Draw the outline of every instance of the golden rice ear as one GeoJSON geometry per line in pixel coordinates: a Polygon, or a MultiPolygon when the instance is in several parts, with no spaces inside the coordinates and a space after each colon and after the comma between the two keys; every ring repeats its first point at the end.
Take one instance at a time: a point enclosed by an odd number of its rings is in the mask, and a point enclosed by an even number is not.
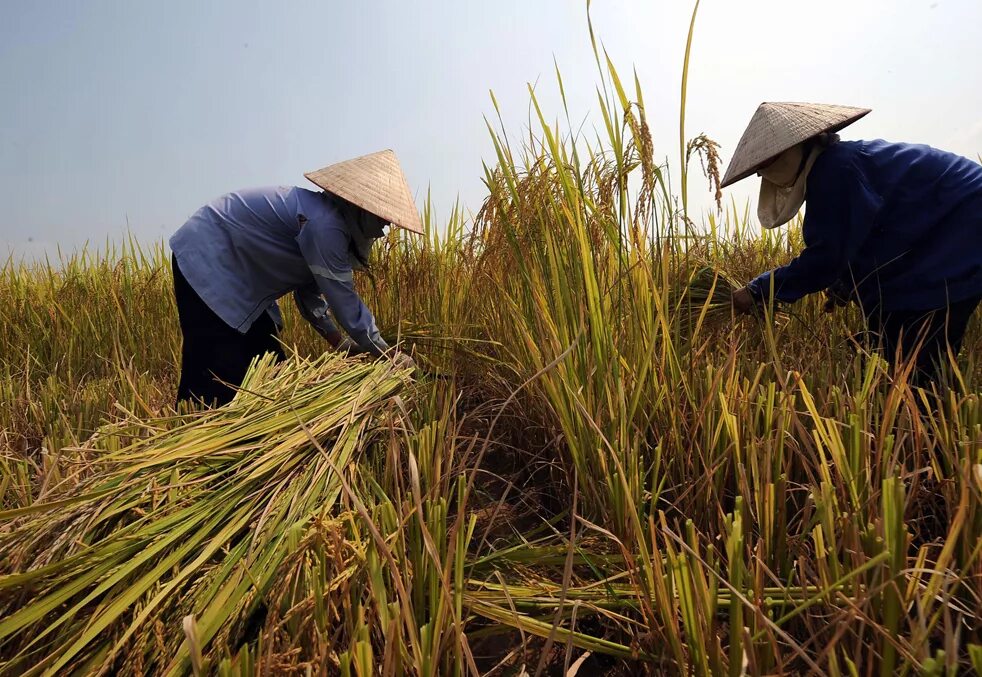
{"type": "Polygon", "coordinates": [[[423,234],[423,224],[414,202],[406,178],[395,154],[391,149],[374,153],[338,163],[304,174],[308,179],[321,188],[395,225],[418,234],[423,234]]]}
{"type": "Polygon", "coordinates": [[[854,122],[869,113],[872,109],[829,104],[782,102],[765,102],[759,106],[738,143],[721,184],[725,187],[753,174],[766,162],[787,149],[819,134],[835,132],[854,122]]]}

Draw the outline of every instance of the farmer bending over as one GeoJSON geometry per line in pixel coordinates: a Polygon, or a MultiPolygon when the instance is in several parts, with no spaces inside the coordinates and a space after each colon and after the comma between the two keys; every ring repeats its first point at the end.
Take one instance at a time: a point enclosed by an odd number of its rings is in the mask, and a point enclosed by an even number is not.
{"type": "Polygon", "coordinates": [[[366,267],[372,246],[389,223],[422,234],[422,224],[395,154],[387,150],[330,166],[304,175],[324,191],[317,192],[297,187],[275,187],[244,190],[225,195],[198,210],[170,239],[175,293],[183,338],[181,373],[177,401],[197,400],[219,405],[229,402],[240,384],[252,359],[271,351],[281,360],[285,356],[278,340],[278,328],[283,325],[276,299],[291,292],[302,316],[337,350],[392,356],[400,366],[411,367],[414,362],[405,354],[392,351],[379,334],[373,316],[353,287],[353,269],[366,267]],[[343,338],[330,314],[351,338],[343,338]]]}
{"type": "Polygon", "coordinates": [[[782,302],[794,302],[808,294],[827,290],[826,311],[853,301],[860,304],[870,330],[892,364],[916,354],[914,382],[920,386],[937,377],[939,368],[948,363],[948,349],[957,356],[968,322],[982,295],[982,166],[966,158],[926,146],[882,141],[839,141],[835,132],[867,114],[870,110],[843,106],[791,103],[761,103],[740,140],[721,185],[727,186],[756,172],[761,179],[758,215],[763,228],[775,228],[791,220],[808,199],[803,225],[804,251],[788,265],[763,273],[733,295],[734,309],[744,313],[772,298],[782,302]]]}

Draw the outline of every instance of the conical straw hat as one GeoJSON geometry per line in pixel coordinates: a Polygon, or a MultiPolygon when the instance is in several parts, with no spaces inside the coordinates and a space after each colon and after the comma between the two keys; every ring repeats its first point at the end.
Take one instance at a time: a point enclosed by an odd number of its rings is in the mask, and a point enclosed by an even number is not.
{"type": "Polygon", "coordinates": [[[762,165],[772,158],[795,145],[821,133],[834,132],[841,129],[869,113],[871,109],[827,104],[780,102],[765,102],[759,106],[738,143],[721,184],[723,188],[752,174],[762,165]]]}
{"type": "Polygon", "coordinates": [[[340,197],[393,224],[415,233],[423,234],[423,224],[412,197],[407,181],[396,156],[391,149],[378,152],[334,164],[315,171],[305,173],[305,177],[321,188],[340,197]]]}

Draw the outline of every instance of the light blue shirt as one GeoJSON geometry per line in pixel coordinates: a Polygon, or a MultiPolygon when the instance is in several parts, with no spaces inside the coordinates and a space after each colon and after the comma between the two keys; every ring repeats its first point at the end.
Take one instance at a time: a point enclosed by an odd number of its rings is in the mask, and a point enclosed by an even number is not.
{"type": "Polygon", "coordinates": [[[185,277],[204,302],[229,325],[244,334],[263,312],[269,312],[277,324],[281,324],[277,299],[291,291],[302,316],[322,334],[337,332],[328,309],[361,350],[377,355],[389,349],[380,335],[373,316],[354,289],[349,236],[340,211],[327,194],[294,187],[283,186],[242,190],[224,195],[198,210],[170,239],[169,244],[185,277]]]}

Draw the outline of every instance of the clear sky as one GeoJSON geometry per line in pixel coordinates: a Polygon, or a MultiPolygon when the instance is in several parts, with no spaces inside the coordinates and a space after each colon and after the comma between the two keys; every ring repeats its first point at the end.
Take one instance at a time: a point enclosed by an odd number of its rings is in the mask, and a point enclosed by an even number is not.
{"type": "MultiPolygon", "coordinates": [[[[552,59],[561,67],[573,115],[579,118],[594,111],[596,76],[586,25],[585,2],[569,0],[425,1],[367,0],[362,2],[221,0],[0,0],[0,255],[11,249],[18,258],[120,238],[128,229],[146,242],[166,238],[200,205],[225,192],[248,186],[306,183],[302,172],[386,147],[396,149],[421,205],[428,188],[441,214],[458,198],[475,211],[482,199],[482,160],[493,156],[482,116],[492,112],[488,90],[496,92],[509,132],[518,133],[528,122],[527,82],[536,82],[547,116],[560,113],[552,59]]],[[[689,85],[688,136],[704,132],[722,143],[725,161],[758,103],[764,100],[815,101],[872,107],[873,113],[843,132],[843,136],[925,142],[976,158],[982,150],[982,0],[703,0],[697,24],[689,85]]],[[[691,4],[681,0],[594,0],[595,30],[623,74],[638,69],[659,156],[677,158],[679,80],[691,4]]],[[[693,205],[708,208],[708,197],[698,176],[689,186],[693,205]]],[[[727,193],[742,202],[755,192],[755,180],[746,180],[727,193]]]]}

